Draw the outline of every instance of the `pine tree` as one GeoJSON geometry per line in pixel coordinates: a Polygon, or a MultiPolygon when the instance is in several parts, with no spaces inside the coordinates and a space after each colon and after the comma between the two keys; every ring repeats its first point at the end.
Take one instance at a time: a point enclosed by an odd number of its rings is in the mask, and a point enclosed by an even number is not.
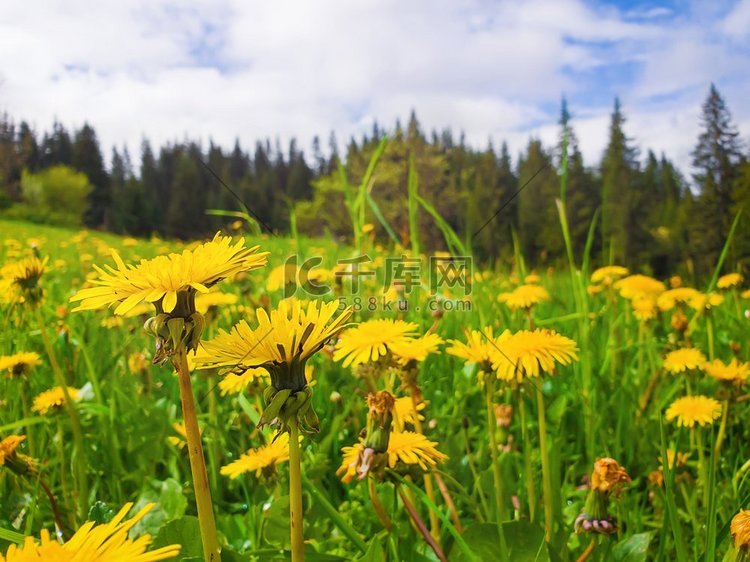
{"type": "MultiPolygon", "coordinates": [[[[576,257],[580,257],[584,250],[589,230],[595,213],[601,202],[598,186],[591,172],[585,167],[577,136],[571,124],[571,115],[568,110],[567,101],[563,98],[561,106],[561,114],[559,122],[561,129],[558,147],[558,161],[562,158],[563,139],[567,140],[568,171],[566,203],[568,223],[573,246],[576,257]]],[[[600,248],[597,243],[591,250],[594,255],[598,254],[600,248]]],[[[594,237],[594,243],[598,242],[600,237],[594,237]]]]}
{"type": "Polygon", "coordinates": [[[619,99],[616,98],[610,125],[609,142],[601,165],[602,197],[602,248],[606,262],[611,248],[615,261],[622,263],[634,263],[634,259],[628,253],[632,250],[629,246],[631,219],[628,212],[629,206],[634,199],[635,180],[638,167],[637,156],[637,149],[632,146],[623,129],[625,118],[622,113],[619,99]]]}
{"type": "Polygon", "coordinates": [[[733,123],[728,107],[716,87],[712,84],[707,98],[703,105],[701,121],[702,129],[693,153],[694,180],[699,190],[698,204],[691,233],[691,240],[699,271],[708,272],[717,259],[726,239],[732,219],[733,192],[736,188],[736,182],[740,175],[740,169],[743,159],[739,134],[733,123]]]}
{"type": "Polygon", "coordinates": [[[90,227],[106,227],[110,212],[111,198],[110,180],[106,170],[95,131],[90,125],[86,124],[75,135],[72,150],[72,166],[87,176],[92,187],[89,197],[89,207],[84,216],[84,223],[90,227]]]}

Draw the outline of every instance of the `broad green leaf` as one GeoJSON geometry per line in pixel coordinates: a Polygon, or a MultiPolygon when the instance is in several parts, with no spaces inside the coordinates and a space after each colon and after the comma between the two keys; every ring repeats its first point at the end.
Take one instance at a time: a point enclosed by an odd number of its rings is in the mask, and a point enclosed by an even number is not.
{"type": "Polygon", "coordinates": [[[612,556],[614,561],[619,562],[643,562],[647,560],[647,554],[650,543],[653,537],[653,532],[646,532],[633,535],[627,539],[616,544],[612,550],[612,556]]]}
{"type": "Polygon", "coordinates": [[[153,543],[152,549],[155,549],[174,544],[180,544],[181,548],[179,560],[186,561],[193,558],[202,559],[203,553],[199,523],[197,517],[191,516],[186,516],[168,523],[158,532],[153,543]]]}
{"type": "Polygon", "coordinates": [[[290,503],[289,496],[283,496],[272,500],[268,508],[264,509],[263,530],[264,539],[271,545],[281,549],[291,547],[290,534],[290,519],[289,515],[290,503]]]}

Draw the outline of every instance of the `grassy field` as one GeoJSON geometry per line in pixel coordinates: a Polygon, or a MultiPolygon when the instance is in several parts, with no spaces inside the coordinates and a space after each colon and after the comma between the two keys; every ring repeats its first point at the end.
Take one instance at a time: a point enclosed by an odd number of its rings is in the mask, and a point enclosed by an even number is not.
{"type": "MultiPolygon", "coordinates": [[[[357,251],[328,240],[259,236],[244,241],[269,253],[267,266],[220,282],[205,301],[205,342],[242,320],[256,327],[256,309],[274,310],[289,294],[287,258],[294,255],[299,263],[315,257],[316,284],[332,289],[321,296],[297,286],[293,300],[340,300],[342,309],[353,307],[352,323],[391,318],[416,323],[411,335],[437,334],[442,342],[409,339],[410,350],[425,348],[424,357],[410,358],[385,346],[382,360],[345,368],[331,341],[307,362],[320,431],[301,440],[303,529],[306,560],[422,561],[427,560],[720,560],[733,549],[728,523],[750,501],[746,379],[749,374],[747,292],[729,276],[689,292],[677,279],[647,280],[616,271],[601,271],[595,283],[586,267],[528,272],[520,259],[514,271],[483,271],[469,263],[456,284],[430,276],[430,261],[405,262],[401,250],[380,247],[364,232],[357,251]],[[427,471],[403,458],[394,466],[375,466],[365,478],[342,483],[343,448],[355,445],[368,424],[367,393],[385,390],[407,401],[398,421],[402,429],[425,435],[441,455],[427,471]],[[554,351],[539,363],[535,340],[521,331],[532,328],[548,338],[552,330],[575,343],[573,353],[554,351]],[[456,355],[457,343],[487,326],[492,336],[476,335],[476,343],[495,363],[473,362],[456,355]],[[355,288],[341,263],[364,256],[355,288]],[[675,401],[690,395],[714,399],[709,405],[688,403],[666,415],[675,401]],[[509,369],[501,363],[505,355],[528,358],[509,369]],[[400,291],[387,286],[387,271],[395,265],[391,281],[407,283],[400,291]],[[514,307],[517,298],[500,297],[513,291],[532,300],[514,307]],[[521,332],[515,348],[502,338],[521,332]],[[677,460],[665,469],[660,460],[666,454],[677,460]]],[[[23,434],[26,438],[0,468],[0,549],[56,525],[66,538],[87,519],[105,523],[128,502],[158,504],[133,527],[132,535],[151,534],[154,548],[175,543],[183,545],[178,560],[200,560],[203,555],[188,453],[176,424],[182,421],[179,380],[170,364],[152,366],[154,340],[142,327],[154,310],[117,317],[111,309],[74,312],[68,299],[98,276],[93,266],[113,265],[112,248],[128,263],[187,248],[172,241],[126,239],[98,232],[74,231],[6,221],[0,222],[0,266],[35,255],[48,260],[41,281],[44,297],[35,309],[6,290],[1,296],[0,357],[34,351],[41,359],[24,374],[8,371],[0,376],[0,439],[23,434]],[[61,399],[45,413],[36,397],[60,384],[55,371],[73,391],[83,389],[71,413],[61,399]],[[29,456],[39,463],[29,471],[17,466],[29,456]]],[[[258,467],[231,479],[220,471],[250,449],[272,444],[274,429],[256,429],[265,407],[266,376],[240,378],[211,369],[193,371],[192,380],[223,560],[285,560],[291,555],[289,461],[255,453],[258,467]]]]}

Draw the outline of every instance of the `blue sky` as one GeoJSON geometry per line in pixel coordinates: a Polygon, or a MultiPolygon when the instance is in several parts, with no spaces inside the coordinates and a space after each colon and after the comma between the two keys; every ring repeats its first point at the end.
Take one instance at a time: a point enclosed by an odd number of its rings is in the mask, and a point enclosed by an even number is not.
{"type": "Polygon", "coordinates": [[[750,0],[706,2],[595,2],[580,0],[497,1],[385,0],[248,2],[244,0],[134,1],[39,0],[5,6],[0,18],[4,47],[0,52],[0,109],[46,130],[56,118],[72,128],[87,120],[97,128],[105,147],[127,145],[135,156],[144,135],[156,143],[193,138],[230,147],[237,136],[246,145],[266,135],[285,143],[295,135],[304,149],[317,133],[325,140],[332,129],[341,142],[370,130],[375,120],[388,127],[415,108],[424,129],[451,127],[478,148],[506,140],[516,155],[532,135],[551,145],[555,140],[560,99],[566,95],[587,164],[597,164],[606,143],[608,117],[617,94],[627,117],[626,131],[643,150],[665,151],[687,172],[699,125],[700,106],[713,80],[723,93],[746,142],[750,137],[750,0]]]}

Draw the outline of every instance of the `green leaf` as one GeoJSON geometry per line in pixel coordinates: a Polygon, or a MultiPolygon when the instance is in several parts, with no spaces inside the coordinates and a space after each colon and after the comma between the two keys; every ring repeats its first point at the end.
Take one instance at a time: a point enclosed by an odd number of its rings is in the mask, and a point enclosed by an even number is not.
{"type": "Polygon", "coordinates": [[[148,512],[134,527],[134,533],[138,535],[146,533],[155,536],[167,522],[180,518],[185,514],[188,502],[183,493],[182,485],[173,478],[162,481],[155,480],[151,482],[151,487],[142,493],[134,509],[139,509],[150,503],[156,503],[155,507],[148,512]]]}
{"type": "MultiPolygon", "coordinates": [[[[503,524],[503,529],[509,554],[508,558],[514,562],[546,562],[550,560],[544,539],[544,533],[543,529],[527,521],[511,521],[503,524]]],[[[465,541],[478,560],[500,560],[497,528],[494,523],[475,523],[466,528],[462,536],[465,541]]],[[[454,547],[449,559],[461,562],[467,560],[461,551],[454,547]]]]}
{"type": "Polygon", "coordinates": [[[21,534],[14,531],[8,530],[0,527],[0,540],[4,540],[18,544],[22,544],[25,540],[25,536],[21,534]]]}
{"type": "Polygon", "coordinates": [[[384,562],[386,559],[385,551],[381,543],[384,542],[385,537],[377,536],[371,540],[366,552],[360,557],[356,559],[359,562],[384,562]]]}
{"type": "Polygon", "coordinates": [[[199,523],[197,517],[193,516],[186,516],[168,523],[159,531],[154,540],[152,549],[155,549],[175,544],[181,545],[180,560],[185,561],[193,559],[202,559],[203,553],[199,523]]]}
{"type": "Polygon", "coordinates": [[[647,554],[650,543],[653,537],[653,532],[646,532],[633,535],[625,540],[618,543],[613,547],[612,552],[613,559],[617,562],[643,562],[647,560],[647,554]]]}
{"type": "Polygon", "coordinates": [[[290,519],[289,515],[290,503],[289,496],[282,496],[272,500],[270,506],[264,510],[263,534],[265,541],[271,545],[280,549],[286,549],[291,546],[290,533],[290,519]]]}

